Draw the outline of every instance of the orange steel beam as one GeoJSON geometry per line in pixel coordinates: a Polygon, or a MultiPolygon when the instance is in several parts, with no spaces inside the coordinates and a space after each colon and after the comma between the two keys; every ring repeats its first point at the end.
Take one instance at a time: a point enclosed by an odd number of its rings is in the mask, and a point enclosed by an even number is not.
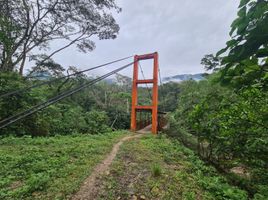
{"type": "Polygon", "coordinates": [[[152,132],[153,134],[157,134],[158,126],[157,128],[158,122],[158,63],[158,53],[155,53],[154,56],[154,61],[153,78],[154,82],[153,85],[153,89],[152,102],[153,106],[152,113],[152,132]]]}
{"type": "Polygon", "coordinates": [[[132,89],[132,101],[131,122],[131,128],[132,132],[137,130],[137,125],[136,121],[137,115],[137,111],[146,110],[151,110],[152,112],[152,130],[151,130],[153,134],[157,134],[158,124],[158,63],[158,54],[156,51],[155,53],[142,55],[136,55],[134,58],[133,82],[132,89]],[[138,105],[138,84],[145,84],[147,83],[153,83],[152,105],[146,106],[142,106],[138,105]],[[153,74],[153,79],[141,80],[138,79],[138,62],[141,60],[145,60],[148,59],[154,59],[153,74]]]}
{"type": "Polygon", "coordinates": [[[138,57],[137,54],[134,58],[134,62],[133,77],[132,94],[132,103],[131,120],[131,131],[136,131],[137,127],[136,119],[137,117],[136,108],[138,101],[137,94],[138,90],[137,88],[138,72],[138,57]]]}
{"type": "Polygon", "coordinates": [[[152,79],[147,79],[145,80],[137,80],[137,84],[143,84],[154,83],[154,80],[152,79]]]}
{"type": "Polygon", "coordinates": [[[152,110],[153,108],[153,106],[136,106],[136,108],[135,106],[136,110],[152,110]]]}
{"type": "Polygon", "coordinates": [[[138,60],[142,60],[153,59],[155,58],[155,54],[157,53],[152,53],[150,54],[139,55],[138,57],[138,60]]]}

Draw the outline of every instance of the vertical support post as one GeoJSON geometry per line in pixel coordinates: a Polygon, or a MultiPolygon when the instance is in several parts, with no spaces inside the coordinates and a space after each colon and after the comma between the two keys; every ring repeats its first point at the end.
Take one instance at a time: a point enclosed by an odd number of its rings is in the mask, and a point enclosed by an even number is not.
{"type": "Polygon", "coordinates": [[[139,129],[140,129],[144,128],[142,126],[142,113],[143,112],[139,111],[139,129]]]}
{"type": "Polygon", "coordinates": [[[154,61],[153,78],[153,91],[152,102],[153,106],[152,111],[152,132],[153,134],[157,134],[158,116],[158,53],[155,53],[154,56],[154,61]]]}
{"type": "Polygon", "coordinates": [[[138,77],[138,58],[137,54],[134,58],[134,62],[133,77],[132,94],[132,103],[131,120],[131,131],[136,131],[136,107],[138,103],[137,90],[138,90],[137,86],[138,87],[137,83],[138,77]]]}
{"type": "Polygon", "coordinates": [[[146,112],[146,126],[150,125],[149,124],[149,114],[150,113],[146,112]]]}

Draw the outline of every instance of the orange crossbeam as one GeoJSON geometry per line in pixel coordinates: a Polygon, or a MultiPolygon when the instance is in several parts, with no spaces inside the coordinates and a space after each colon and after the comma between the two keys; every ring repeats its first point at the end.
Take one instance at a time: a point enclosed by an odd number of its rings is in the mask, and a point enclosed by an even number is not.
{"type": "Polygon", "coordinates": [[[138,59],[141,60],[154,59],[155,57],[155,53],[151,53],[153,54],[148,54],[140,55],[139,54],[138,59]]]}
{"type": "Polygon", "coordinates": [[[145,80],[137,80],[137,84],[143,84],[154,83],[154,80],[152,79],[147,79],[145,80]]]}
{"type": "Polygon", "coordinates": [[[138,110],[152,110],[153,108],[153,106],[136,106],[135,109],[138,110]]]}

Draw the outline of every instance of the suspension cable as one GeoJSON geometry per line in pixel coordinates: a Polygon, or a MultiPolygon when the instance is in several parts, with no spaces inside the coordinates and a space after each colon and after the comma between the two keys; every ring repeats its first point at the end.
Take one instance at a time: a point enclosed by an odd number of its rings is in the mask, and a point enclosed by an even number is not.
{"type": "MultiPolygon", "coordinates": [[[[161,76],[160,68],[158,66],[158,72],[160,83],[160,89],[162,87],[163,90],[163,84],[161,76]]],[[[161,95],[163,99],[163,108],[165,111],[166,105],[164,104],[166,104],[164,95],[163,94],[161,95]]]]}
{"type": "Polygon", "coordinates": [[[28,87],[13,91],[6,93],[0,95],[0,98],[9,97],[7,96],[13,95],[27,91],[31,90],[31,89],[35,88],[52,83],[73,76],[96,69],[112,64],[125,60],[129,59],[130,58],[134,56],[129,56],[127,57],[113,61],[100,65],[90,68],[80,71],[76,72],[72,74],[67,74],[69,75],[64,76],[48,81],[43,82],[32,86],[28,87]]]}
{"type": "Polygon", "coordinates": [[[160,83],[160,85],[163,85],[161,75],[160,68],[158,66],[158,71],[160,83]]]}
{"type": "Polygon", "coordinates": [[[95,79],[81,85],[71,90],[67,91],[48,100],[29,109],[25,111],[23,111],[19,113],[7,118],[0,121],[0,129],[1,129],[20,120],[37,112],[51,105],[56,103],[61,100],[74,94],[86,88],[87,87],[91,86],[100,81],[124,69],[128,67],[134,63],[135,62],[132,62],[117,69],[112,71],[112,72],[106,74],[95,79]]]}
{"type": "MultiPolygon", "coordinates": [[[[138,64],[139,65],[144,81],[146,79],[141,65],[139,61],[138,64]]],[[[150,98],[152,99],[152,95],[150,90],[146,82],[146,86],[147,90],[149,93],[150,98]]]]}

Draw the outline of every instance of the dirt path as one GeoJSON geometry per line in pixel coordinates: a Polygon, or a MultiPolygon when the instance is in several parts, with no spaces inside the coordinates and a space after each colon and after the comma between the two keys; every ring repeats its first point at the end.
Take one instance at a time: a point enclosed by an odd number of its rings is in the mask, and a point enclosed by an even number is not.
{"type": "Polygon", "coordinates": [[[108,156],[101,163],[97,165],[90,176],[85,180],[80,189],[71,199],[74,200],[92,200],[96,198],[98,194],[98,190],[101,183],[98,179],[101,175],[108,171],[111,164],[114,159],[115,158],[120,147],[125,141],[141,137],[145,134],[137,134],[132,136],[127,136],[123,138],[117,143],[114,145],[112,150],[108,156]]]}

